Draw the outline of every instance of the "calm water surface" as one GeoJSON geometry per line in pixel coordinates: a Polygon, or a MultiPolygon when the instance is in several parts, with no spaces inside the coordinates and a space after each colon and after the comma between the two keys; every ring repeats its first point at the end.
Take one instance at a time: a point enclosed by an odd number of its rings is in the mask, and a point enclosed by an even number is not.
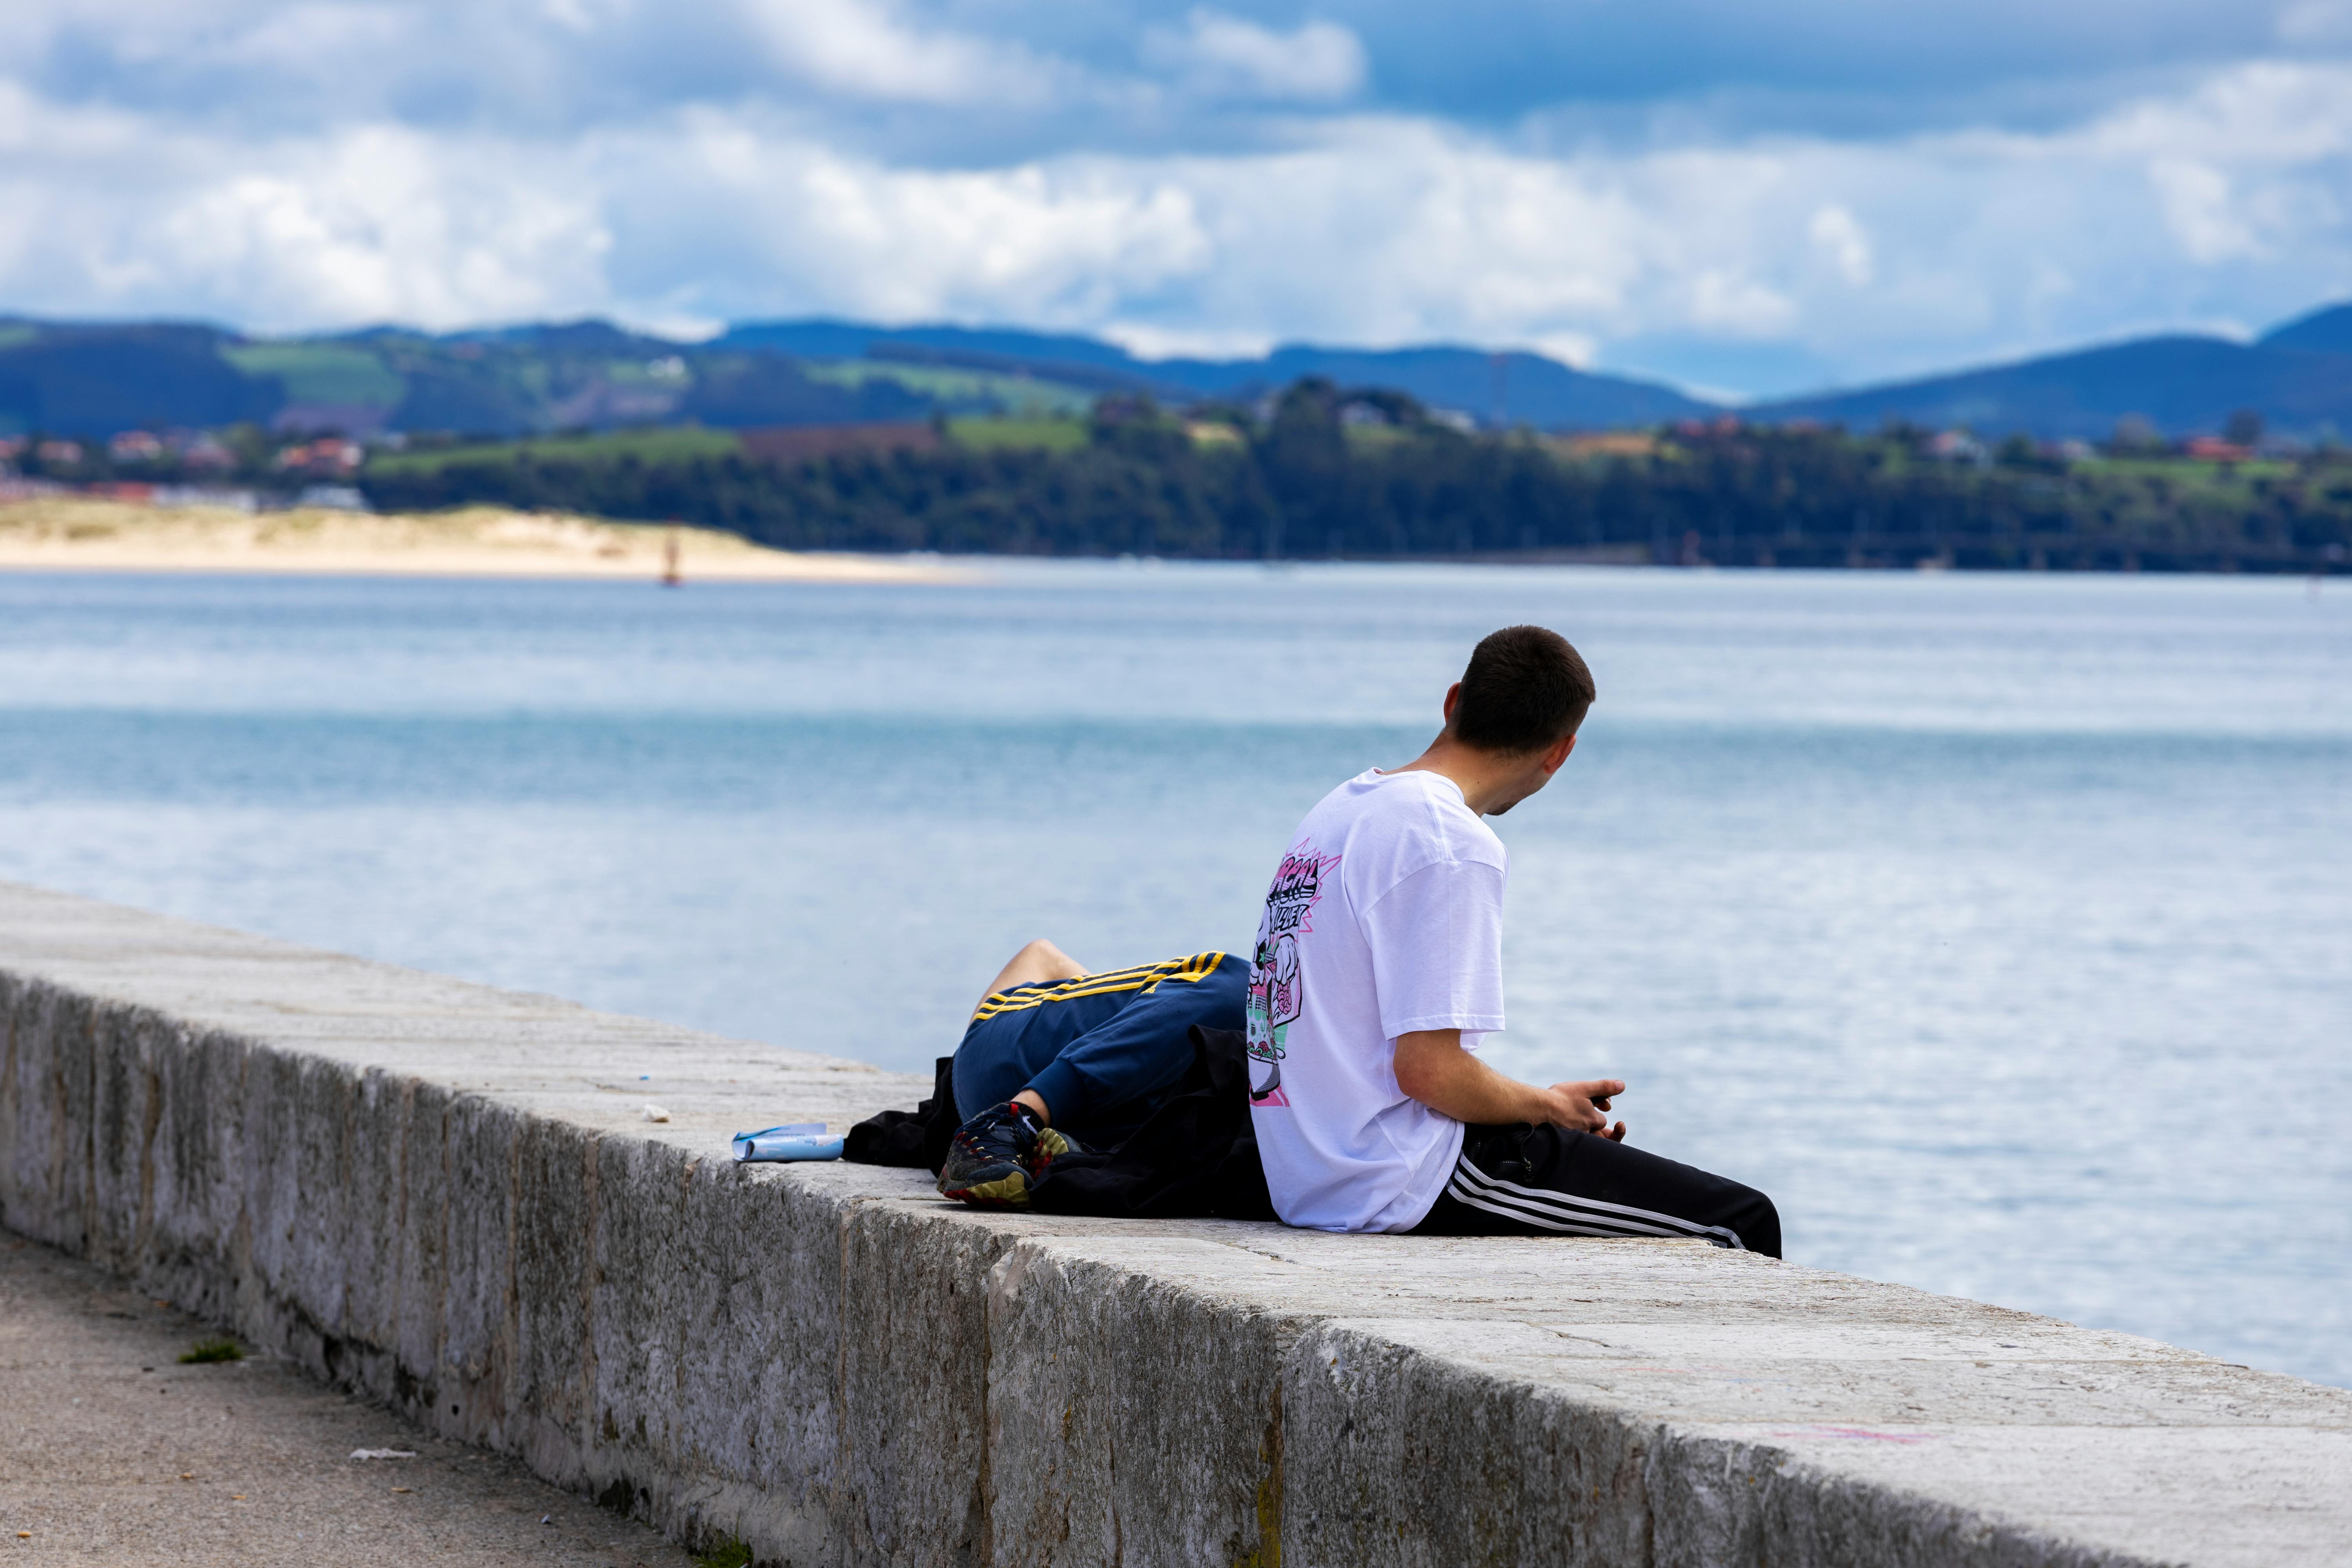
{"type": "Polygon", "coordinates": [[[2352,1383],[2352,587],[2275,581],[1382,568],[1012,566],[977,585],[709,587],[0,575],[0,875],[695,1026],[917,1068],[952,1046],[976,990],[1019,942],[1045,933],[1098,968],[1249,941],[1264,884],[1297,818],[1338,779],[1414,753],[1473,639],[1501,623],[1538,619],[1570,634],[1593,664],[1603,697],[1559,782],[1496,825],[1514,853],[1507,953],[1511,1029],[1489,1049],[1525,1077],[1622,1075],[1635,1140],[1767,1188],[1782,1206],[1791,1258],[2172,1340],[2251,1363],[2352,1383]]]}

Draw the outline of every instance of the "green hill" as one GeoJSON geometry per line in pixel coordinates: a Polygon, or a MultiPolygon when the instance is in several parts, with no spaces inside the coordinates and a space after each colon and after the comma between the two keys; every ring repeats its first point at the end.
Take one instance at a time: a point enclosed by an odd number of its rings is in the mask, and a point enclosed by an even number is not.
{"type": "Polygon", "coordinates": [[[182,324],[58,325],[10,321],[0,344],[0,428],[13,434],[37,429],[67,435],[103,436],[145,426],[216,426],[268,417],[286,403],[285,384],[274,372],[240,368],[224,353],[239,341],[214,328],[182,324]]]}
{"type": "Polygon", "coordinates": [[[44,434],[97,439],[135,428],[215,428],[244,423],[364,436],[385,430],[499,437],[653,425],[694,425],[728,428],[926,419],[934,415],[1076,416],[1091,402],[1092,391],[1034,376],[924,364],[791,356],[758,344],[695,344],[635,334],[597,321],[438,336],[393,328],[299,339],[253,339],[209,326],[172,323],[66,324],[0,320],[0,435],[44,434]]]}

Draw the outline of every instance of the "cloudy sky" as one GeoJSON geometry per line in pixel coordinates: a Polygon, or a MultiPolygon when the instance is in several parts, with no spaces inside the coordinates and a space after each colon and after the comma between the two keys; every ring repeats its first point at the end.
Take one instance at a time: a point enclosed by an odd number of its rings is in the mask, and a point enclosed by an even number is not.
{"type": "Polygon", "coordinates": [[[1744,395],[1853,383],[2162,328],[2251,331],[2352,291],[2352,0],[1954,0],[1937,7],[1807,0],[1344,0],[1322,5],[1042,0],[10,0],[0,40],[0,313],[194,316],[272,332],[396,321],[439,328],[595,312],[677,331],[791,314],[1099,331],[1144,352],[1254,352],[1283,339],[1377,346],[1433,340],[1537,347],[1574,362],[1744,395]]]}

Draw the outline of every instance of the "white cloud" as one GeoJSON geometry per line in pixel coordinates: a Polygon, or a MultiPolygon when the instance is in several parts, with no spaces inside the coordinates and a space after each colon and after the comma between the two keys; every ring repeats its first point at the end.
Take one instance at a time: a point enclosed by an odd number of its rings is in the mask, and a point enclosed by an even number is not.
{"type": "MultiPolygon", "coordinates": [[[[1544,153],[1423,119],[1366,113],[1291,123],[1286,145],[1216,153],[1056,156],[931,167],[845,149],[803,114],[734,103],[649,111],[580,132],[496,135],[373,120],[312,132],[251,137],[148,111],[71,106],[0,79],[0,306],[43,313],[190,312],[274,330],[395,319],[433,326],[598,311],[663,323],[814,312],[1108,330],[1148,353],[1236,353],[1277,342],[1536,343],[1583,363],[1637,368],[1663,343],[1770,347],[1822,380],[1893,374],[2200,319],[2276,319],[2352,284],[2352,67],[2246,67],[2046,134],[1971,132],[1879,141],[1804,138],[1544,153]]],[[[982,91],[992,71],[1036,66],[951,48],[862,78],[856,28],[898,26],[887,12],[819,7],[796,14],[837,20],[828,90],[941,94],[982,91]]],[[[1697,380],[1738,382],[1696,357],[1697,380]]]]}
{"type": "Polygon", "coordinates": [[[629,0],[541,0],[541,12],[546,18],[574,33],[586,34],[612,25],[626,15],[629,0]]]}
{"type": "Polygon", "coordinates": [[[1816,209],[1808,227],[1813,246],[1847,282],[1860,288],[1873,281],[1875,260],[1867,233],[1846,207],[1832,204],[1816,209]]]}
{"type": "Polygon", "coordinates": [[[2228,162],[2293,163],[2352,152],[2352,106],[2344,90],[2352,72],[2344,63],[2259,62],[2219,72],[2176,96],[2152,95],[2109,111],[2080,133],[2061,133],[2053,141],[2091,153],[2129,156],[2196,155],[2228,162]]]}
{"type": "Polygon", "coordinates": [[[894,16],[880,0],[742,0],[745,15],[768,43],[777,65],[811,85],[848,97],[948,105],[1035,102],[1049,95],[1052,74],[1048,67],[1020,47],[940,30],[924,31],[894,16]]]}
{"type": "Polygon", "coordinates": [[[494,143],[453,147],[446,140],[391,125],[262,144],[229,144],[196,134],[158,137],[121,112],[26,104],[22,94],[0,88],[0,146],[12,168],[0,185],[0,297],[65,313],[178,313],[211,316],[266,330],[396,319],[438,328],[607,302],[603,259],[612,245],[597,192],[579,179],[576,161],[559,149],[494,143]],[[26,177],[26,154],[43,163],[46,179],[26,177]]]}
{"type": "Polygon", "coordinates": [[[1328,20],[1311,20],[1286,33],[1205,7],[1191,10],[1181,28],[1156,27],[1146,32],[1143,54],[1147,64],[1178,77],[1188,89],[1209,95],[1307,102],[1335,102],[1352,97],[1367,84],[1369,66],[1365,49],[1353,31],[1328,20]]]}
{"type": "MultiPolygon", "coordinates": [[[[213,62],[278,71],[300,72],[323,60],[378,58],[412,37],[415,18],[394,5],[379,4],[337,5],[309,3],[283,6],[257,18],[255,25],[210,41],[205,51],[213,62]]],[[[176,40],[143,27],[131,37],[147,50],[189,47],[190,40],[176,40]]]]}
{"type": "Polygon", "coordinates": [[[2147,173],[2161,201],[2167,226],[2189,258],[2203,264],[2241,257],[2259,256],[2263,248],[2250,226],[2233,211],[2230,179],[2220,169],[2189,158],[2164,158],[2151,163],[2147,173]]]}
{"type": "Polygon", "coordinates": [[[651,277],[703,272],[693,307],[713,314],[811,309],[897,319],[932,317],[1095,323],[1116,312],[1121,302],[1206,265],[1211,253],[1188,190],[1132,167],[1086,159],[973,172],[895,169],[841,153],[753,120],[705,109],[648,133],[604,139],[594,154],[595,182],[608,192],[617,232],[635,242],[621,262],[651,277]],[[749,277],[765,279],[762,297],[749,299],[740,285],[749,277]]]}
{"type": "Polygon", "coordinates": [[[1528,340],[1527,346],[1538,353],[1578,368],[1590,368],[1594,362],[1598,350],[1596,340],[1587,332],[1554,331],[1537,335],[1528,340]]]}
{"type": "Polygon", "coordinates": [[[1683,291],[1681,315],[1690,327],[1738,336],[1764,337],[1784,331],[1796,318],[1796,306],[1786,295],[1732,268],[1712,268],[1695,275],[1683,291]]]}
{"type": "Polygon", "coordinates": [[[1184,358],[1216,360],[1255,358],[1275,348],[1278,339],[1262,331],[1228,331],[1213,329],[1170,328],[1152,324],[1113,321],[1097,329],[1099,335],[1123,347],[1139,358],[1149,360],[1184,358]]]}

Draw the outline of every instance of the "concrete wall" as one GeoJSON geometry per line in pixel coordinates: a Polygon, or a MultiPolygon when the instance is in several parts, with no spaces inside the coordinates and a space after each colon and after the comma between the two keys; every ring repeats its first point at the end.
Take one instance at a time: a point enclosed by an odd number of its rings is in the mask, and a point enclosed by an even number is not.
{"type": "Polygon", "coordinates": [[[438,1430],[522,1456],[541,1474],[696,1542],[740,1533],[765,1562],[814,1564],[1801,1564],[2341,1563],[2352,1560],[2352,1395],[2124,1336],[1685,1243],[1333,1237],[1261,1225],[1089,1222],[975,1214],[938,1201],[919,1173],[847,1166],[736,1167],[726,1134],[789,1119],[846,1122],[925,1087],[852,1062],[735,1042],[0,884],[0,1224],[86,1255],[438,1430]]]}

